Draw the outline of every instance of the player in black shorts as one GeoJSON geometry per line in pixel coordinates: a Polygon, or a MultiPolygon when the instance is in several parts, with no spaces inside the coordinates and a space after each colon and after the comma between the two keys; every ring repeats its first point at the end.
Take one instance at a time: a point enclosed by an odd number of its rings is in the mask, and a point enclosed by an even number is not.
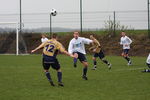
{"type": "Polygon", "coordinates": [[[90,35],[90,39],[94,41],[92,44],[92,47],[89,48],[90,51],[94,52],[93,61],[94,67],[91,69],[96,70],[97,66],[96,58],[98,57],[106,64],[107,64],[109,69],[111,69],[111,63],[109,63],[105,58],[104,60],[105,56],[101,48],[101,46],[98,40],[97,41],[93,35],[90,35]]]}
{"type": "Polygon", "coordinates": [[[83,65],[83,72],[82,77],[84,80],[88,80],[87,75],[88,67],[88,63],[85,56],[86,53],[85,48],[85,44],[89,44],[93,42],[93,41],[87,38],[81,37],[79,36],[79,32],[74,32],[73,34],[74,38],[70,41],[69,45],[68,50],[69,53],[74,55],[74,64],[76,68],[77,60],[78,58],[83,65]]]}
{"type": "Polygon", "coordinates": [[[42,59],[43,66],[46,76],[48,80],[52,86],[55,86],[52,80],[49,70],[50,66],[57,71],[58,83],[59,86],[64,86],[62,82],[62,73],[59,62],[58,61],[56,57],[58,52],[59,51],[69,56],[74,57],[74,56],[68,53],[63,47],[61,43],[57,41],[57,35],[55,34],[53,34],[52,37],[53,38],[43,43],[39,46],[30,52],[32,53],[42,48],[43,48],[43,61],[42,59]]]}

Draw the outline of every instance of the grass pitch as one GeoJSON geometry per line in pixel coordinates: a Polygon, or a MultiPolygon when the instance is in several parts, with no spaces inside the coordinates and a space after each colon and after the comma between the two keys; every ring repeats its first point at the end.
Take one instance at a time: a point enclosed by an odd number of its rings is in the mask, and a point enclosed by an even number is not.
{"type": "MultiPolygon", "coordinates": [[[[120,57],[114,56],[110,56],[106,57],[112,64],[112,69],[108,70],[107,66],[98,60],[97,70],[91,70],[92,64],[91,55],[87,56],[89,64],[88,77],[89,81],[82,80],[81,76],[82,74],[82,65],[78,62],[77,68],[73,68],[72,58],[62,55],[58,56],[61,66],[63,73],[63,77],[64,87],[57,87],[59,86],[54,87],[50,86],[44,74],[41,62],[41,55],[16,56],[0,55],[0,100],[149,100],[150,96],[150,73],[141,73],[141,69],[142,71],[146,67],[145,63],[146,57],[132,57],[133,65],[128,67],[125,60],[120,57]]],[[[50,69],[51,75],[53,80],[56,85],[57,83],[57,79],[56,74],[57,74],[55,70],[50,69]]]]}

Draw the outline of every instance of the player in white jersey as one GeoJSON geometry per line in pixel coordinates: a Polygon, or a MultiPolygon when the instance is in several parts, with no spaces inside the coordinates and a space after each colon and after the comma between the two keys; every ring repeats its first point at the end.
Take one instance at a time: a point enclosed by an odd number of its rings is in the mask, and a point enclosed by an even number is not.
{"type": "Polygon", "coordinates": [[[147,58],[146,63],[149,69],[145,69],[144,71],[141,72],[150,72],[150,52],[147,58]]]}
{"type": "Polygon", "coordinates": [[[129,57],[128,53],[130,49],[130,45],[132,42],[132,41],[128,36],[127,37],[125,32],[121,32],[122,38],[121,36],[120,45],[123,45],[123,49],[122,56],[128,61],[128,65],[131,65],[131,59],[129,57]]]}
{"type": "Polygon", "coordinates": [[[87,76],[86,75],[88,67],[88,65],[85,55],[86,54],[85,50],[85,46],[83,45],[88,44],[89,44],[93,42],[92,40],[86,38],[80,37],[79,36],[79,32],[74,32],[73,36],[75,37],[70,41],[69,45],[68,50],[69,53],[74,55],[75,56],[74,61],[74,67],[76,67],[77,59],[79,59],[81,63],[82,63],[84,67],[83,70],[83,74],[82,78],[86,80],[87,80],[87,76]]]}
{"type": "Polygon", "coordinates": [[[42,37],[41,40],[42,43],[48,41],[48,39],[45,34],[42,34],[41,37],[42,37]]]}

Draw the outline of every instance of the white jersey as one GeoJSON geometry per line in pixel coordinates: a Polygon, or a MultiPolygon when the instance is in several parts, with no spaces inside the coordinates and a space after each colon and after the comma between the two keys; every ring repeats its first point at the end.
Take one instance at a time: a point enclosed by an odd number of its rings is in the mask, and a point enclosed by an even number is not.
{"type": "Polygon", "coordinates": [[[150,52],[147,58],[146,63],[150,64],[150,52]]]}
{"type": "Polygon", "coordinates": [[[123,49],[130,49],[130,45],[132,42],[132,41],[129,37],[125,36],[126,37],[121,37],[120,44],[123,45],[123,49]]]}
{"type": "Polygon", "coordinates": [[[69,44],[68,51],[71,55],[73,52],[79,52],[83,54],[86,54],[85,50],[85,46],[83,45],[88,44],[89,44],[93,42],[92,40],[86,38],[80,37],[78,37],[78,39],[73,38],[70,42],[69,44]]]}
{"type": "Polygon", "coordinates": [[[47,41],[49,39],[47,38],[41,38],[41,41],[42,43],[47,41]]]}

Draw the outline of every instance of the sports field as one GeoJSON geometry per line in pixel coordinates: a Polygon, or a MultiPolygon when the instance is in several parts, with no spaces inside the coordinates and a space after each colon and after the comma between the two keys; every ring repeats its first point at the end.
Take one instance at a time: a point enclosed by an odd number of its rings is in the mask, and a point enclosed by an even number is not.
{"type": "MultiPolygon", "coordinates": [[[[43,68],[41,66],[41,55],[13,56],[15,55],[0,55],[0,100],[150,100],[150,73],[141,73],[141,69],[142,71],[146,67],[145,63],[146,57],[132,57],[133,65],[128,67],[125,60],[120,57],[116,56],[110,56],[106,57],[112,64],[112,69],[108,70],[107,66],[100,61],[98,61],[98,70],[91,70],[92,66],[91,55],[87,56],[89,63],[88,77],[88,81],[83,80],[81,77],[82,71],[82,66],[78,61],[78,67],[74,68],[72,63],[72,59],[63,55],[58,56],[58,58],[62,67],[63,73],[63,77],[64,87],[60,87],[56,86],[54,87],[50,86],[43,72],[43,68]]],[[[51,70],[51,74],[55,84],[57,84],[57,79],[55,70],[51,70]]]]}

